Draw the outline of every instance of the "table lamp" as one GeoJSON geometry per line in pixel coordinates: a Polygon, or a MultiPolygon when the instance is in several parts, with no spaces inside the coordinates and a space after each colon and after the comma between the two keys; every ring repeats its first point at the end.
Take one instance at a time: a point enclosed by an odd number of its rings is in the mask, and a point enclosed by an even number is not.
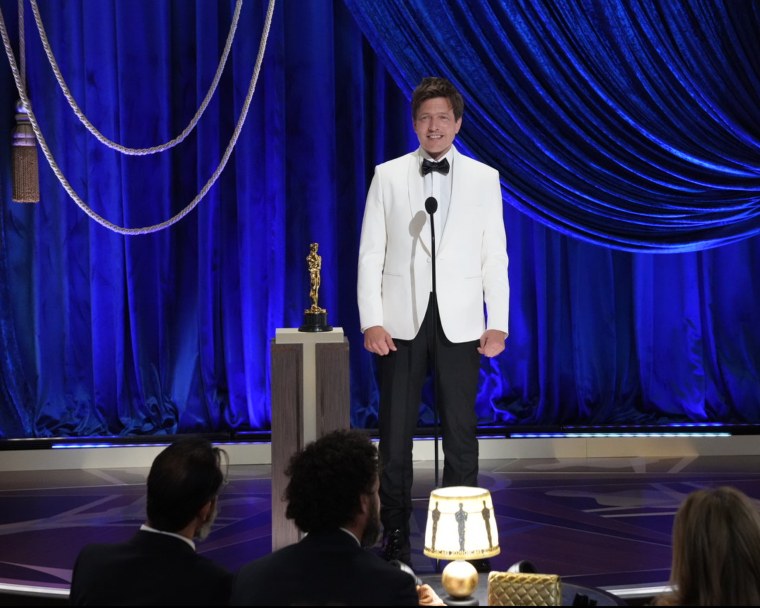
{"type": "Polygon", "coordinates": [[[475,567],[466,560],[487,559],[500,553],[497,529],[490,492],[482,488],[462,486],[453,486],[433,490],[430,495],[423,553],[430,557],[449,561],[442,573],[442,585],[449,596],[442,599],[447,605],[462,606],[478,605],[478,600],[471,595],[478,583],[478,573],[475,567]]]}

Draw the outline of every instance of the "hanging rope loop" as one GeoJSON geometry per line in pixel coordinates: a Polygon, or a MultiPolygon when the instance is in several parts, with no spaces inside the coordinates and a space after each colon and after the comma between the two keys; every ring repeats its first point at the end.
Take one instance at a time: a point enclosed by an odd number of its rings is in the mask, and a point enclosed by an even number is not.
{"type": "Polygon", "coordinates": [[[175,138],[167,142],[146,148],[133,148],[125,146],[111,140],[101,133],[87,118],[80,108],[70,91],[54,57],[39,11],[37,0],[30,0],[35,20],[40,36],[43,48],[60,87],[71,108],[80,121],[101,143],[126,155],[149,155],[168,150],[185,140],[197,125],[216,91],[228,59],[237,29],[243,0],[237,0],[230,28],[222,55],[213,80],[206,95],[195,114],[185,129],[175,138]]]}
{"type": "Polygon", "coordinates": [[[83,202],[62,173],[51,152],[43,135],[23,86],[21,76],[11,45],[1,7],[0,10],[0,32],[23,107],[27,112],[31,125],[45,157],[62,186],[79,207],[93,220],[112,231],[124,235],[132,235],[153,233],[172,226],[192,211],[212,187],[225,167],[234,149],[245,122],[255,90],[264,56],[276,0],[269,0],[268,7],[255,65],[252,72],[247,94],[231,138],[215,171],[200,191],[190,203],[178,213],[166,221],[150,226],[138,228],[129,228],[116,225],[99,215],[83,202]]]}

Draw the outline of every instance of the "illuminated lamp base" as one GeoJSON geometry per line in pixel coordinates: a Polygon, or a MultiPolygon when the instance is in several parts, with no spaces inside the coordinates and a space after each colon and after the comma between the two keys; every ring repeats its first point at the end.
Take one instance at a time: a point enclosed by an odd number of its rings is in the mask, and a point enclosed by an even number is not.
{"type": "Polygon", "coordinates": [[[471,595],[477,589],[479,576],[475,567],[467,561],[457,560],[449,563],[443,570],[441,578],[442,587],[450,595],[442,600],[445,604],[451,606],[475,606],[479,605],[478,599],[471,595]]]}

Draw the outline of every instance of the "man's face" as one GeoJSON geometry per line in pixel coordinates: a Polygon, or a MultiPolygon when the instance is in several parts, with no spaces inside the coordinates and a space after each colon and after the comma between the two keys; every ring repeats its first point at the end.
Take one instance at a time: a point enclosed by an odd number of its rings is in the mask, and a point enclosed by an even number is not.
{"type": "Polygon", "coordinates": [[[369,511],[365,527],[360,541],[363,548],[370,548],[377,544],[380,537],[381,530],[380,507],[380,503],[378,491],[379,489],[379,481],[375,482],[374,491],[370,496],[370,500],[369,511]]]}
{"type": "Polygon", "coordinates": [[[447,98],[443,97],[436,97],[425,101],[421,104],[414,119],[414,129],[421,146],[432,158],[436,160],[443,156],[450,148],[461,126],[462,119],[455,119],[453,110],[447,98]]]}

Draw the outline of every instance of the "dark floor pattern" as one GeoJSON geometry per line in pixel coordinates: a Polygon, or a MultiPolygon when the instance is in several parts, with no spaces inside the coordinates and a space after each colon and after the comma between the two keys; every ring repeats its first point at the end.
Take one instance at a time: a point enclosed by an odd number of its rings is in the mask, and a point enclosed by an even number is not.
{"type": "MultiPolygon", "coordinates": [[[[667,458],[522,459],[481,461],[480,485],[490,490],[495,507],[502,553],[491,560],[493,569],[502,570],[521,559],[530,560],[543,572],[560,574],[567,582],[604,588],[667,583],[670,563],[670,536],[673,516],[683,497],[696,488],[733,484],[755,499],[760,499],[760,457],[705,457],[667,458]]],[[[128,538],[145,519],[144,485],[147,468],[0,472],[0,587],[31,586],[33,596],[38,587],[65,598],[75,557],[82,546],[91,541],[116,541],[128,538]]],[[[269,465],[238,465],[230,467],[230,481],[221,497],[219,517],[210,538],[198,546],[202,553],[234,570],[247,561],[268,553],[271,546],[271,486],[269,465]]],[[[433,463],[415,464],[413,535],[413,567],[420,575],[436,572],[437,563],[422,554],[428,494],[434,487],[433,463]]]]}

